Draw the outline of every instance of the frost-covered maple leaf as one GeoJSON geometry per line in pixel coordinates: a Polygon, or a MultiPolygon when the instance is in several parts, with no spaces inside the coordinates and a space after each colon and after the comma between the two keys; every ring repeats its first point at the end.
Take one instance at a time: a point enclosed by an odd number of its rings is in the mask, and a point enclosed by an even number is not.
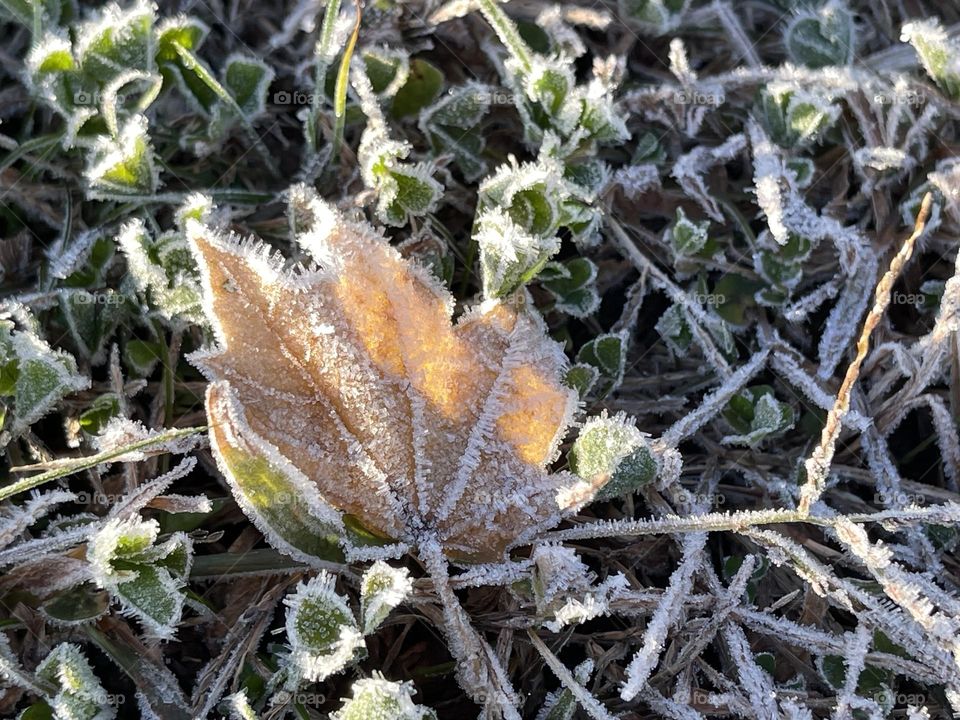
{"type": "Polygon", "coordinates": [[[191,357],[211,381],[206,398],[212,448],[241,505],[274,544],[298,557],[310,556],[319,538],[346,536],[355,525],[406,548],[438,543],[448,557],[471,561],[498,561],[507,549],[556,524],[562,515],[593,495],[590,485],[570,474],[548,472],[576,409],[577,395],[560,382],[567,361],[559,346],[548,338],[540,318],[517,303],[486,301],[452,323],[453,298],[427,270],[405,259],[367,224],[349,221],[307,189],[296,188],[291,199],[307,230],[296,241],[318,264],[290,268],[266,245],[224,236],[196,222],[187,230],[202,273],[207,312],[218,344],[191,357]]]}

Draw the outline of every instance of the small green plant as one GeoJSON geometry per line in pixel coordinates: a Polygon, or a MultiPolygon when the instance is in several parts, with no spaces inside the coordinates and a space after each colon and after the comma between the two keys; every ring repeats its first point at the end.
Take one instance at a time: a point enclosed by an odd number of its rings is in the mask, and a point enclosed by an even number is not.
{"type": "Polygon", "coordinates": [[[247,126],[265,110],[266,93],[274,72],[258,59],[237,54],[227,57],[218,80],[196,53],[209,31],[203,23],[183,17],[157,22],[155,7],[139,1],[126,10],[110,3],[94,17],[80,25],[72,39],[66,27],[49,21],[26,59],[26,76],[30,90],[64,120],[61,142],[65,150],[79,146],[86,157],[85,177],[91,197],[153,195],[161,185],[160,174],[145,114],[163,90],[175,86],[205,119],[203,132],[182,139],[184,146],[215,145],[235,123],[247,126]]]}

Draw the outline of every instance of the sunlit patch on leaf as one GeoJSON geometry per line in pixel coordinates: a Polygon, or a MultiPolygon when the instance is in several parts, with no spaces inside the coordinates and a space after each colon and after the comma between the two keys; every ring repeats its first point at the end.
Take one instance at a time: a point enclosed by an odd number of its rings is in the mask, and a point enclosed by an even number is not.
{"type": "Polygon", "coordinates": [[[116,4],[108,4],[96,19],[81,26],[76,47],[76,53],[84,75],[101,84],[108,82],[119,73],[129,70],[152,71],[155,62],[152,32],[155,15],[154,7],[140,1],[127,10],[123,10],[116,4]]]}
{"type": "Polygon", "coordinates": [[[96,193],[139,194],[152,194],[159,186],[159,172],[155,166],[152,146],[147,130],[147,122],[143,116],[136,116],[122,129],[118,138],[104,136],[99,139],[90,156],[89,166],[85,173],[92,191],[96,193]]]}
{"type": "Polygon", "coordinates": [[[950,36],[936,18],[931,18],[924,20],[905,23],[901,30],[901,40],[910,43],[916,51],[924,68],[942,90],[952,99],[960,98],[960,42],[950,36]]]}

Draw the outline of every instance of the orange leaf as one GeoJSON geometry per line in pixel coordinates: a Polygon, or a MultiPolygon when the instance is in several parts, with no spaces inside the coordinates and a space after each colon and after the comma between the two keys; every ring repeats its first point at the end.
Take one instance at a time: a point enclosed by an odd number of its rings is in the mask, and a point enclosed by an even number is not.
{"type": "MultiPolygon", "coordinates": [[[[283,259],[262,244],[225,237],[194,221],[187,230],[203,276],[206,312],[215,330],[216,346],[191,357],[211,381],[206,398],[212,445],[226,476],[234,472],[226,457],[232,447],[260,455],[303,496],[299,510],[329,519],[331,509],[356,517],[369,532],[414,547],[436,539],[449,557],[487,562],[502,559],[506,549],[557,523],[563,512],[590,496],[592,488],[568,473],[548,473],[576,407],[576,394],[559,382],[567,363],[560,347],[548,338],[539,316],[517,303],[487,301],[452,323],[453,298],[428,271],[403,258],[370,225],[349,221],[306,190],[300,189],[299,202],[307,211],[310,230],[297,239],[318,266],[285,268],[283,259]]],[[[273,512],[268,520],[247,497],[239,500],[262,529],[284,514],[273,512]]],[[[252,492],[234,477],[233,488],[242,494],[252,492]]]]}

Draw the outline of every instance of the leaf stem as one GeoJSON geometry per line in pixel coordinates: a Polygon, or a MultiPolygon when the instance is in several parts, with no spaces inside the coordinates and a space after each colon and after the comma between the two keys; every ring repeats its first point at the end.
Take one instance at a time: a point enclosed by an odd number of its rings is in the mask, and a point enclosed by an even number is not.
{"type": "Polygon", "coordinates": [[[314,89],[311,99],[311,106],[306,119],[304,131],[306,140],[312,153],[317,153],[319,144],[318,129],[318,120],[322,110],[325,93],[326,80],[335,32],[336,24],[341,5],[341,0],[329,0],[325,10],[319,39],[315,48],[314,89]]]}
{"type": "MultiPolygon", "coordinates": [[[[53,480],[59,479],[113,460],[128,453],[155,447],[170,441],[181,439],[203,432],[208,428],[204,426],[170,430],[145,439],[136,441],[112,450],[86,457],[69,460],[62,466],[37,475],[22,479],[0,489],[0,502],[17,494],[31,490],[53,480]]],[[[21,472],[29,470],[29,466],[17,468],[11,468],[11,472],[21,472]]]]}
{"type": "Polygon", "coordinates": [[[334,104],[335,121],[332,158],[337,159],[342,143],[345,121],[346,105],[346,98],[349,81],[349,71],[352,58],[359,34],[362,15],[362,7],[361,0],[356,0],[356,18],[354,27],[345,47],[338,71],[336,80],[334,104]]]}
{"type": "MultiPolygon", "coordinates": [[[[154,204],[180,204],[192,193],[186,192],[179,192],[161,193],[149,195],[127,195],[116,193],[101,193],[97,192],[90,195],[92,199],[109,202],[122,203],[128,203],[132,206],[154,204]]],[[[221,189],[212,188],[201,191],[211,196],[213,200],[242,205],[255,205],[272,201],[275,196],[269,193],[261,193],[240,189],[225,188],[221,189]]]]}
{"type": "Polygon", "coordinates": [[[520,35],[517,26],[503,11],[496,0],[479,0],[479,8],[504,45],[521,65],[524,72],[529,72],[532,67],[532,56],[530,50],[520,35]]]}
{"type": "Polygon", "coordinates": [[[603,537],[623,537],[690,532],[717,532],[722,531],[741,532],[759,526],[789,523],[803,523],[825,527],[835,527],[840,520],[861,524],[871,523],[914,522],[933,524],[953,523],[960,514],[960,505],[953,502],[919,508],[910,508],[898,511],[884,511],[832,517],[813,515],[792,509],[747,510],[730,513],[717,512],[680,516],[672,515],[650,519],[601,521],[590,522],[563,530],[553,531],[541,536],[539,540],[551,542],[565,542],[603,537]]]}

